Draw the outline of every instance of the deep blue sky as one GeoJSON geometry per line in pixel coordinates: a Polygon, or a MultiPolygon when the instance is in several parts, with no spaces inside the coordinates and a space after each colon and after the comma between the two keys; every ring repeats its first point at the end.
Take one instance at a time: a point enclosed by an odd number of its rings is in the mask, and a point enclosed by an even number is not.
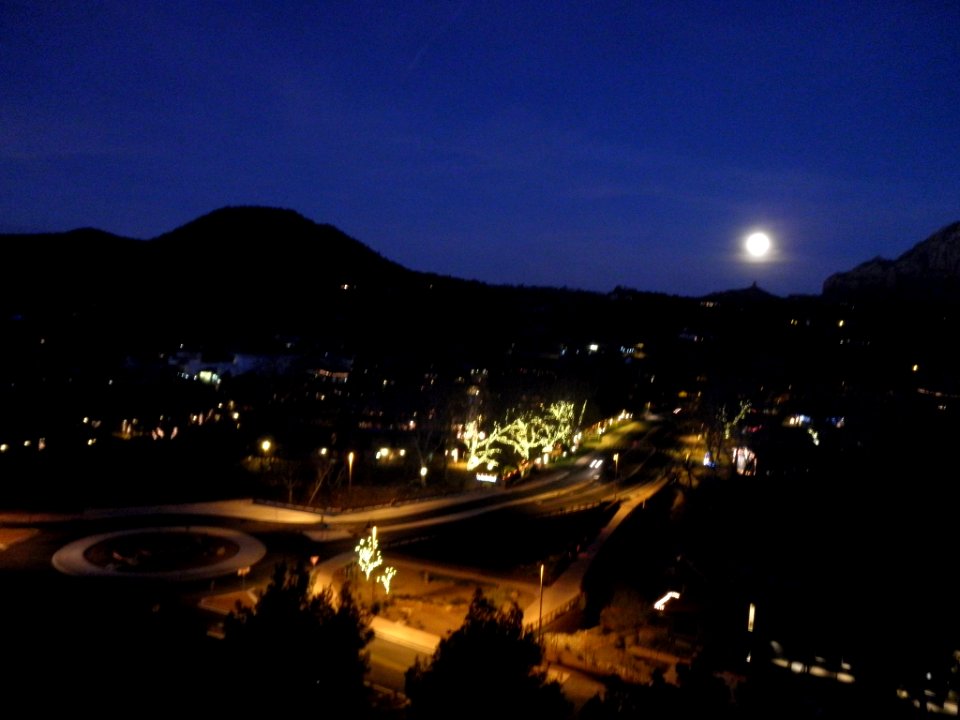
{"type": "Polygon", "coordinates": [[[156,0],[0,2],[0,232],[35,232],[94,227],[137,238],[152,238],[223,205],[267,205],[294,209],[314,221],[331,224],[408,268],[496,282],[607,290],[619,285],[686,296],[742,287],[754,281],[774,294],[818,293],[826,276],[877,256],[896,257],[942,226],[960,219],[960,2],[926,0],[650,2],[398,1],[229,2],[156,0]],[[777,246],[771,262],[745,263],[738,247],[753,228],[767,229],[777,246]]]}

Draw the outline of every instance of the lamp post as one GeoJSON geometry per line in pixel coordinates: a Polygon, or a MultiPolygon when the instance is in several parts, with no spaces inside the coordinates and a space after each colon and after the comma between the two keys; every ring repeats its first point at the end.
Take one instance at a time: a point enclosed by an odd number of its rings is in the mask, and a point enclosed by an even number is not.
{"type": "Polygon", "coordinates": [[[260,470],[261,474],[268,472],[270,470],[272,463],[271,461],[275,448],[273,441],[269,438],[262,438],[258,444],[258,447],[260,451],[260,470]]]}
{"type": "Polygon", "coordinates": [[[539,617],[538,628],[539,642],[542,646],[542,620],[543,598],[543,588],[544,566],[542,562],[540,568],[540,582],[539,605],[539,617]]]}
{"type": "Polygon", "coordinates": [[[355,455],[353,451],[350,451],[347,456],[348,462],[348,495],[352,489],[352,482],[353,464],[355,455]]]}
{"type": "Polygon", "coordinates": [[[619,478],[619,453],[613,453],[613,457],[615,468],[615,480],[619,478]]]}

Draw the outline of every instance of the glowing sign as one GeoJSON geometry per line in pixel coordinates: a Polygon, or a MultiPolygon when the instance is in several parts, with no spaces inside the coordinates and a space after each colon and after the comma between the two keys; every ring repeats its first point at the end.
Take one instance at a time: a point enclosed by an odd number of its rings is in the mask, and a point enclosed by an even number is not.
{"type": "Polygon", "coordinates": [[[496,483],[498,478],[496,474],[482,473],[477,473],[476,476],[477,481],[487,483],[496,483]]]}

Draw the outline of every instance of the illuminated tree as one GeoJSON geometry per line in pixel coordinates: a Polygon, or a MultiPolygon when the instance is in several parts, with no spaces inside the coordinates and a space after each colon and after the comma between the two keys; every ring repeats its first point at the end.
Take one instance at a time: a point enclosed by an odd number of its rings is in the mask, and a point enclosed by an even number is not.
{"type": "Polygon", "coordinates": [[[377,540],[377,531],[376,526],[374,526],[369,537],[361,538],[355,549],[358,556],[358,564],[368,582],[372,571],[383,563],[383,558],[379,548],[379,544],[377,540]]]}
{"type": "Polygon", "coordinates": [[[570,401],[558,401],[534,410],[510,410],[503,423],[495,422],[489,432],[481,432],[477,424],[468,424],[464,432],[464,438],[468,445],[468,470],[483,465],[492,468],[501,464],[498,458],[503,450],[508,450],[513,457],[520,461],[531,459],[534,451],[551,450],[559,444],[568,444],[576,431],[574,404],[570,401]]]}
{"type": "Polygon", "coordinates": [[[539,409],[520,412],[508,424],[501,428],[497,439],[500,443],[509,447],[519,460],[529,460],[535,452],[550,451],[559,444],[569,444],[575,430],[573,423],[574,407],[572,402],[564,401],[540,407],[539,409]]]}
{"type": "Polygon", "coordinates": [[[390,585],[394,576],[396,575],[396,568],[389,566],[383,569],[383,572],[377,577],[377,581],[384,585],[386,594],[389,594],[390,590],[390,585]]]}
{"type": "Polygon", "coordinates": [[[496,422],[489,434],[479,429],[479,421],[474,421],[467,424],[464,429],[463,438],[467,445],[467,469],[472,470],[481,466],[492,469],[500,464],[497,458],[500,453],[499,447],[501,428],[496,422]]]}
{"type": "Polygon", "coordinates": [[[706,434],[705,441],[714,461],[719,463],[723,457],[729,440],[733,437],[738,425],[743,422],[751,408],[749,401],[739,400],[735,413],[725,403],[708,410],[705,425],[706,434]]]}
{"type": "Polygon", "coordinates": [[[575,407],[573,401],[558,401],[552,403],[545,408],[541,418],[541,431],[544,437],[544,446],[568,445],[576,432],[575,407]]]}
{"type": "Polygon", "coordinates": [[[538,418],[529,413],[516,417],[501,429],[498,439],[500,443],[509,447],[513,452],[514,456],[520,460],[528,460],[531,456],[532,451],[541,447],[540,442],[541,437],[538,431],[538,418]]]}
{"type": "Polygon", "coordinates": [[[730,439],[738,424],[742,422],[751,408],[750,402],[741,400],[737,411],[731,419],[727,417],[728,412],[726,406],[721,407],[721,417],[723,424],[723,435],[725,440],[730,439]]]}

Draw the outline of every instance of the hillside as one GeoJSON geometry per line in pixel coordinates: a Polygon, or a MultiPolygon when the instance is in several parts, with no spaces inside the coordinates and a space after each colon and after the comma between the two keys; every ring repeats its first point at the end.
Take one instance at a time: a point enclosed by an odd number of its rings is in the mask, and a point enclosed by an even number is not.
{"type": "Polygon", "coordinates": [[[824,296],[831,299],[881,299],[888,298],[955,302],[960,300],[960,221],[939,230],[894,260],[885,259],[878,257],[863,263],[849,271],[836,273],[827,278],[823,287],[824,296]]]}
{"type": "MultiPolygon", "coordinates": [[[[876,259],[826,279],[823,296],[779,298],[755,286],[696,299],[619,288],[608,294],[556,288],[494,285],[406,269],[332,226],[316,223],[291,210],[262,207],[227,207],[212,212],[151,240],[133,240],[90,229],[54,234],[0,236],[7,260],[0,289],[0,318],[17,319],[11,335],[27,338],[46,334],[57,338],[64,358],[92,353],[117,359],[136,352],[153,353],[182,345],[213,351],[225,348],[259,350],[276,347],[277,339],[294,338],[322,350],[409,359],[477,361],[509,352],[543,358],[595,343],[612,350],[642,342],[649,349],[671,347],[678,337],[738,337],[735,346],[714,349],[724,364],[755,359],[776,352],[784,324],[801,312],[806,318],[828,313],[831,305],[851,299],[896,300],[899,308],[915,297],[938,300],[960,299],[960,223],[949,225],[894,261],[876,259]],[[732,333],[733,327],[771,328],[767,333],[732,333]]],[[[953,318],[940,318],[935,328],[899,310],[905,325],[889,334],[891,347],[915,347],[952,334],[953,318]]],[[[860,324],[872,334],[889,325],[890,313],[881,301],[860,324]]]]}
{"type": "Polygon", "coordinates": [[[688,304],[684,299],[631,291],[624,296],[554,288],[492,285],[410,270],[386,258],[332,226],[314,223],[292,210],[259,207],[221,208],[153,239],[141,241],[87,229],[58,234],[0,235],[7,258],[4,281],[0,287],[0,313],[7,318],[21,318],[74,335],[77,346],[169,347],[172,343],[198,346],[263,345],[280,336],[305,337],[326,347],[374,348],[403,347],[405,353],[488,349],[548,345],[622,334],[637,318],[662,316],[664,308],[688,304]]]}

